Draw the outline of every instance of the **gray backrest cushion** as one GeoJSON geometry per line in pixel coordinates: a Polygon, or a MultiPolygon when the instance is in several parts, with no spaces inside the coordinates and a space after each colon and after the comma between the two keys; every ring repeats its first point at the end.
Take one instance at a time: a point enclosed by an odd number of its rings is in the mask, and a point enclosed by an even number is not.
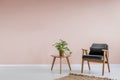
{"type": "Polygon", "coordinates": [[[103,57],[103,51],[101,50],[105,49],[103,50],[108,50],[108,45],[106,44],[97,43],[93,43],[90,48],[90,53],[88,54],[93,55],[102,55],[103,57]]]}

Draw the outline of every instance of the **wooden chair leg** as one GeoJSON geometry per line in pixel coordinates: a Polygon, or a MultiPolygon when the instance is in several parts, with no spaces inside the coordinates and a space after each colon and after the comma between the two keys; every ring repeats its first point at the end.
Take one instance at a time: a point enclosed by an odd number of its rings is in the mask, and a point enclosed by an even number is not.
{"type": "Polygon", "coordinates": [[[90,71],[90,64],[88,60],[87,63],[88,61],[88,67],[90,71]]]}
{"type": "Polygon", "coordinates": [[[70,64],[69,59],[70,58],[66,57],[67,62],[70,70],[71,72],[71,67],[70,64]]]}
{"type": "Polygon", "coordinates": [[[81,73],[83,73],[84,61],[84,59],[82,59],[82,62],[81,73]]]}
{"type": "Polygon", "coordinates": [[[62,57],[60,57],[60,75],[62,72],[62,57]]]}
{"type": "Polygon", "coordinates": [[[110,71],[110,67],[109,62],[107,54],[106,56],[108,68],[109,73],[110,71]]]}
{"type": "Polygon", "coordinates": [[[108,70],[110,73],[110,66],[108,61],[107,65],[108,63],[108,70]]]}
{"type": "Polygon", "coordinates": [[[102,72],[102,77],[104,75],[104,71],[105,61],[103,61],[103,65],[102,72]]]}
{"type": "Polygon", "coordinates": [[[110,67],[109,62],[107,63],[108,67],[108,71],[110,72],[110,67]]]}
{"type": "Polygon", "coordinates": [[[53,57],[52,67],[51,68],[51,72],[53,70],[54,62],[55,64],[56,57],[53,57]]]}

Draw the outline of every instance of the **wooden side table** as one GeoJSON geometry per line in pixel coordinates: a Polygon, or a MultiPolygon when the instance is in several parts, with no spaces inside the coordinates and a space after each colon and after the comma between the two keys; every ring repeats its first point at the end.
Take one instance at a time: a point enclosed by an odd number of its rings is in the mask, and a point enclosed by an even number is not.
{"type": "Polygon", "coordinates": [[[51,65],[51,70],[52,72],[53,68],[56,58],[60,58],[60,75],[62,72],[62,58],[66,58],[70,71],[71,71],[71,68],[69,58],[71,56],[67,56],[61,57],[58,55],[51,55],[53,58],[52,67],[51,65]]]}

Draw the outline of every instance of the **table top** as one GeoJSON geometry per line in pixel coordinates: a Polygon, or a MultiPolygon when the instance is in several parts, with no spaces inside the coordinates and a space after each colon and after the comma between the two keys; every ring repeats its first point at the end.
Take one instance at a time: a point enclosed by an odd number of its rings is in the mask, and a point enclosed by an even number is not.
{"type": "Polygon", "coordinates": [[[71,55],[59,56],[61,55],[52,55],[50,56],[58,58],[62,57],[63,58],[70,57],[71,55]]]}

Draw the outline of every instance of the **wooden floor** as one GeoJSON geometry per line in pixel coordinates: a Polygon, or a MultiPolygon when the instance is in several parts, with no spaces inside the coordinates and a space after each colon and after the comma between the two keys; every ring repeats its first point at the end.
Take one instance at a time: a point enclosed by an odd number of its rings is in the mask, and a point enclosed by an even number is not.
{"type": "MultiPolygon", "coordinates": [[[[53,71],[51,73],[51,65],[0,65],[0,80],[54,80],[56,78],[62,77],[68,75],[69,73],[69,69],[68,65],[63,65],[62,68],[62,74],[58,74],[60,73],[59,70],[59,65],[54,65],[53,71]]],[[[109,74],[108,71],[106,64],[105,66],[105,73],[104,77],[107,77],[112,78],[116,80],[120,80],[120,64],[113,64],[109,65],[111,66],[111,71],[109,74]]],[[[102,71],[102,65],[96,64],[98,65],[92,64],[91,67],[91,71],[89,71],[87,65],[85,65],[84,70],[84,74],[97,76],[101,76],[102,74],[101,75],[102,71]]],[[[77,65],[71,65],[72,71],[70,72],[76,73],[80,73],[81,65],[75,64],[77,65]]]]}

